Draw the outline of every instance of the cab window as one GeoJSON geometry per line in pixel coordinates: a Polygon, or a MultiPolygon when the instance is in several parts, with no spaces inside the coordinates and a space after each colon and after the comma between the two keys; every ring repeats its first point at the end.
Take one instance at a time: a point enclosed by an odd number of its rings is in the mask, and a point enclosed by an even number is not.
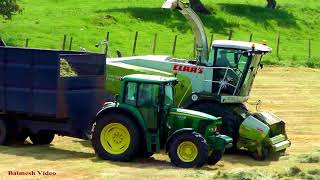
{"type": "Polygon", "coordinates": [[[132,105],[136,105],[137,93],[137,83],[130,82],[129,81],[126,85],[125,101],[126,104],[132,105]]]}
{"type": "Polygon", "coordinates": [[[231,49],[218,49],[216,59],[215,66],[220,67],[232,67],[236,66],[236,53],[231,49]]]}
{"type": "Polygon", "coordinates": [[[139,85],[138,101],[137,102],[138,106],[156,106],[159,102],[158,103],[159,91],[159,85],[155,84],[145,84],[143,83],[139,85]]]}

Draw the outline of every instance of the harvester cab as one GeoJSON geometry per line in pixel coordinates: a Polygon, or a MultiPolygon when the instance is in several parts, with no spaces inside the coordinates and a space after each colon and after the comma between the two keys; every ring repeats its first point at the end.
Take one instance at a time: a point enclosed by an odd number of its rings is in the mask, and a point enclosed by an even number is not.
{"type": "Polygon", "coordinates": [[[191,110],[177,108],[173,108],[174,100],[174,86],[178,83],[176,78],[151,75],[134,74],[121,78],[121,84],[120,93],[117,101],[106,103],[102,110],[98,113],[98,117],[93,135],[93,144],[97,153],[104,159],[119,160],[128,160],[138,156],[148,157],[164,148],[169,154],[172,163],[180,167],[188,167],[201,166],[205,163],[214,164],[220,160],[223,154],[225,149],[232,146],[232,138],[220,134],[217,130],[222,123],[222,119],[211,115],[191,110]]]}
{"type": "Polygon", "coordinates": [[[226,40],[214,40],[210,48],[209,48],[204,26],[198,15],[193,11],[188,3],[185,3],[178,0],[166,0],[162,6],[165,9],[173,9],[177,10],[187,19],[193,30],[195,38],[196,59],[188,62],[204,68],[212,72],[213,76],[211,77],[205,77],[206,84],[210,84],[211,88],[211,94],[222,103],[230,103],[245,102],[248,98],[258,67],[262,67],[261,62],[263,55],[272,51],[270,47],[266,46],[266,41],[260,44],[249,42],[226,40]]]}

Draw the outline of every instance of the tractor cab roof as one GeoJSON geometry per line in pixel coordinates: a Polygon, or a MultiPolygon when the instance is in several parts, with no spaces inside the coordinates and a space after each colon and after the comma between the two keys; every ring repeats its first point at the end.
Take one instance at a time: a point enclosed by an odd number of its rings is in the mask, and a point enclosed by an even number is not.
{"type": "Polygon", "coordinates": [[[237,41],[229,40],[214,40],[212,44],[213,47],[217,47],[231,49],[236,49],[248,51],[246,50],[252,50],[253,45],[254,43],[254,51],[257,52],[263,52],[267,53],[272,51],[272,48],[269,47],[265,45],[252,42],[237,41]]]}
{"type": "Polygon", "coordinates": [[[177,81],[177,78],[173,77],[167,77],[155,75],[138,74],[134,74],[132,75],[128,75],[123,77],[122,80],[127,81],[135,82],[150,83],[166,83],[170,82],[177,81]]]}

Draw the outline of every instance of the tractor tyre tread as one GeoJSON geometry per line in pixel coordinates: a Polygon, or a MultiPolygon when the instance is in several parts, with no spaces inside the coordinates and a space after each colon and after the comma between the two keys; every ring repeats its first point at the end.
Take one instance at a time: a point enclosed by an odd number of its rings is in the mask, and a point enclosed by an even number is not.
{"type": "Polygon", "coordinates": [[[96,122],[96,124],[94,128],[92,139],[92,145],[94,149],[96,154],[101,158],[105,160],[122,161],[126,162],[131,160],[140,153],[139,152],[141,145],[141,138],[143,137],[140,132],[137,124],[133,121],[127,116],[115,113],[114,114],[110,114],[100,117],[96,122]],[[119,123],[125,126],[129,132],[130,134],[130,144],[127,150],[121,154],[112,154],[106,151],[102,145],[100,141],[101,131],[102,133],[103,128],[109,124],[111,123],[119,123]]]}
{"type": "Polygon", "coordinates": [[[201,167],[202,166],[207,162],[208,156],[208,145],[206,141],[201,134],[194,132],[184,132],[184,133],[176,135],[177,136],[172,137],[168,145],[169,157],[171,161],[175,166],[183,168],[201,167]],[[190,141],[194,143],[196,145],[198,150],[198,154],[195,160],[191,162],[184,162],[178,157],[177,153],[177,149],[179,145],[179,144],[184,141],[190,141]]]}

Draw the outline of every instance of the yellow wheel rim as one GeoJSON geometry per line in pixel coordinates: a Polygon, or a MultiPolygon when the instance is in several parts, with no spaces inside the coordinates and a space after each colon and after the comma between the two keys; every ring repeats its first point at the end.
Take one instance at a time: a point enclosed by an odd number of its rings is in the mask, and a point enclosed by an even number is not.
{"type": "Polygon", "coordinates": [[[177,150],[177,154],[180,160],[184,162],[191,162],[195,160],[198,154],[198,150],[196,146],[193,142],[189,141],[184,141],[178,146],[177,150]]]}
{"type": "Polygon", "coordinates": [[[123,125],[119,123],[111,123],[106,126],[105,126],[101,132],[100,139],[100,141],[103,147],[108,153],[117,155],[120,154],[124,153],[128,148],[130,144],[130,134],[127,128],[123,125]]]}

